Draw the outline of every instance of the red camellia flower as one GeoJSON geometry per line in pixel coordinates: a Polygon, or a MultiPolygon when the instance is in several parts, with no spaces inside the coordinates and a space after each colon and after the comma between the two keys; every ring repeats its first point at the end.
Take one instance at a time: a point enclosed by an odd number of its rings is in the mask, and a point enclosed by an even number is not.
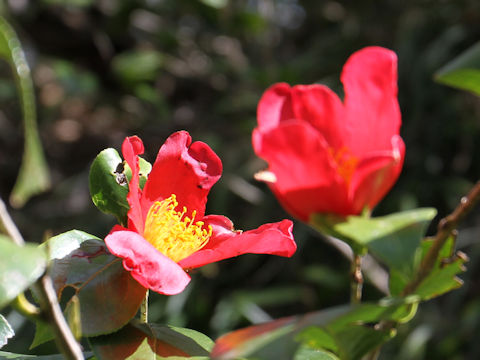
{"type": "Polygon", "coordinates": [[[184,269],[196,268],[209,263],[246,253],[263,253],[290,257],[295,252],[296,246],[292,234],[292,222],[288,220],[261,226],[255,230],[243,232],[234,230],[232,222],[228,218],[218,215],[205,215],[205,207],[209,190],[221,176],[222,166],[220,159],[207,144],[200,142],[191,143],[191,137],[187,132],[181,131],[171,135],[160,149],[143,190],[139,186],[139,163],[138,156],[144,152],[143,142],[136,136],[126,138],[122,146],[122,153],[132,172],[127,199],[130,206],[128,214],[128,228],[116,225],[104,240],[111,253],[123,259],[124,268],[143,286],[159,293],[170,295],[180,293],[191,279],[184,269]]]}
{"type": "Polygon", "coordinates": [[[345,95],[343,103],[335,93],[323,85],[300,85],[292,87],[284,83],[275,84],[264,93],[258,105],[258,126],[253,133],[253,146],[256,154],[268,162],[268,171],[259,174],[257,178],[267,182],[281,203],[291,214],[304,221],[309,221],[310,215],[317,213],[331,213],[343,216],[361,213],[365,209],[370,210],[383,198],[396,181],[403,165],[405,146],[399,135],[401,116],[397,99],[397,59],[394,52],[380,47],[367,47],[353,54],[344,66],[341,78],[345,95]]]}

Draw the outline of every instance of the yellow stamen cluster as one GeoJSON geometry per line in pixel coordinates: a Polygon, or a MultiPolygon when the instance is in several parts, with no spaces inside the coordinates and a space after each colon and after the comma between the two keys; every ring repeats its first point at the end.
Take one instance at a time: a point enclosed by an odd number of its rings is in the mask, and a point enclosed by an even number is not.
{"type": "Polygon", "coordinates": [[[345,181],[348,185],[350,182],[354,172],[358,164],[358,159],[350,153],[350,152],[345,146],[337,150],[330,148],[329,149],[330,154],[337,165],[337,171],[339,174],[345,181]]]}
{"type": "Polygon", "coordinates": [[[192,212],[191,218],[185,215],[187,211],[185,206],[181,212],[175,210],[178,205],[175,194],[173,194],[168,198],[154,203],[148,212],[145,224],[143,237],[148,241],[159,251],[174,261],[177,262],[187,257],[202,248],[208,241],[212,233],[212,229],[209,225],[208,230],[204,228],[204,223],[201,221],[194,222],[197,211],[192,212]]]}

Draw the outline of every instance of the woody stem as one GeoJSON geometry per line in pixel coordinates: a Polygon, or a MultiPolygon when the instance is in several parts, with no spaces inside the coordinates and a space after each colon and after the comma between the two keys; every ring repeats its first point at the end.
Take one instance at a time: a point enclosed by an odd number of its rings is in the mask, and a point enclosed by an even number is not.
{"type": "Polygon", "coordinates": [[[140,318],[141,322],[146,323],[148,323],[148,304],[149,290],[147,289],[145,297],[141,305],[140,312],[140,318]]]}
{"type": "Polygon", "coordinates": [[[351,287],[350,300],[351,304],[358,304],[361,302],[363,282],[363,277],[361,267],[361,256],[354,253],[353,255],[351,267],[351,287]]]}

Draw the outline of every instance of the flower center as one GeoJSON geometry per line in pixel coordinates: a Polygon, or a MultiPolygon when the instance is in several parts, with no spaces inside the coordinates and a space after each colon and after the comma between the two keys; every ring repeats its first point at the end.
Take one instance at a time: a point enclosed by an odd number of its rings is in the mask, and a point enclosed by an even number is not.
{"type": "Polygon", "coordinates": [[[175,210],[178,204],[174,193],[170,197],[161,201],[156,201],[151,207],[147,215],[143,236],[148,241],[160,252],[174,261],[178,262],[199,250],[207,243],[212,233],[211,225],[206,230],[203,226],[204,222],[200,221],[194,222],[196,211],[192,212],[191,218],[184,216],[187,211],[185,206],[181,212],[175,210]]]}
{"type": "Polygon", "coordinates": [[[358,165],[358,159],[350,153],[349,148],[343,147],[337,150],[330,148],[329,149],[330,154],[337,165],[337,171],[340,176],[344,179],[348,186],[350,182],[357,165],[358,165]]]}

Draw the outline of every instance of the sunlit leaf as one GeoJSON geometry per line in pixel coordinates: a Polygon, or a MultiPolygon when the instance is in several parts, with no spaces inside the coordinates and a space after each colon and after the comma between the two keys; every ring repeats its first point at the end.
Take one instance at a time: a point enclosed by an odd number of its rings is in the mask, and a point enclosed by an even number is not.
{"type": "MultiPolygon", "coordinates": [[[[455,289],[461,286],[464,282],[456,275],[463,273],[466,269],[464,264],[469,260],[462,254],[455,256],[455,239],[451,236],[446,242],[440,251],[436,263],[434,267],[427,277],[423,280],[415,290],[414,293],[422,298],[423,300],[427,300],[455,289]]],[[[433,240],[432,239],[428,239],[423,242],[423,248],[425,254],[432,244],[433,240]]]]}
{"type": "Polygon", "coordinates": [[[126,224],[126,218],[129,207],[126,197],[128,193],[128,186],[124,172],[123,160],[115,149],[110,148],[104,150],[97,155],[90,168],[89,183],[90,192],[93,202],[100,211],[116,216],[119,222],[126,224]]]}
{"type": "MultiPolygon", "coordinates": [[[[65,289],[69,287],[73,288],[80,304],[81,323],[82,335],[89,336],[110,333],[119,329],[134,317],[146,293],[146,289],[136,282],[124,268],[120,259],[110,254],[103,241],[91,235],[78,231],[71,231],[51,238],[45,246],[49,248],[51,260],[50,272],[58,297],[61,298],[65,289]]],[[[68,301],[65,311],[67,315],[72,311],[73,301],[68,301]]]]}
{"type": "Polygon", "coordinates": [[[303,345],[304,346],[300,346],[299,350],[295,353],[295,358],[294,356],[293,360],[340,360],[338,357],[331,353],[323,350],[320,350],[316,349],[303,345]]]}
{"type": "Polygon", "coordinates": [[[366,248],[372,254],[390,268],[409,280],[414,274],[416,255],[422,239],[430,222],[436,214],[436,210],[432,208],[410,210],[381,217],[369,218],[358,216],[350,216],[344,219],[333,218],[325,215],[315,215],[311,223],[316,228],[331,234],[350,243],[355,249],[366,248]]]}
{"type": "Polygon", "coordinates": [[[15,334],[13,330],[10,325],[4,317],[0,314],[0,348],[7,344],[9,338],[12,338],[15,334]]]}
{"type": "Polygon", "coordinates": [[[440,83],[471,92],[479,96],[480,96],[480,41],[462,53],[439,70],[435,75],[435,80],[440,83]]]}
{"type": "Polygon", "coordinates": [[[138,360],[163,359],[167,358],[172,359],[207,359],[210,351],[213,345],[213,341],[206,336],[196,331],[188,329],[152,324],[143,324],[137,321],[133,321],[119,331],[113,334],[92,338],[90,338],[90,343],[93,350],[97,357],[106,360],[111,360],[134,359],[138,360]]]}
{"type": "Polygon", "coordinates": [[[377,304],[371,303],[365,303],[354,306],[341,306],[299,316],[279,319],[274,321],[237,330],[222,336],[217,340],[211,355],[215,359],[237,359],[243,357],[257,357],[263,359],[287,360],[293,358],[293,354],[298,350],[299,342],[318,350],[328,351],[343,359],[355,359],[358,354],[363,354],[391,338],[394,334],[388,330],[376,330],[371,325],[384,321],[401,322],[412,316],[412,311],[416,311],[417,297],[411,297],[403,300],[384,300],[377,304]],[[350,346],[355,341],[366,346],[350,346]]]}
{"type": "MultiPolygon", "coordinates": [[[[51,355],[42,355],[44,356],[32,355],[19,354],[8,352],[4,352],[0,351],[0,358],[3,359],[13,359],[22,360],[26,359],[43,360],[63,360],[65,359],[64,355],[59,354],[51,355]]],[[[83,355],[85,359],[93,359],[92,357],[93,353],[91,352],[85,352],[83,355]]]]}
{"type": "MultiPolygon", "coordinates": [[[[93,162],[90,169],[89,182],[90,192],[92,200],[100,211],[116,216],[120,223],[125,224],[129,206],[126,198],[128,191],[128,181],[131,177],[131,171],[128,165],[124,164],[123,160],[115,149],[109,148],[99,153],[93,162]]],[[[140,176],[140,186],[143,187],[151,170],[151,164],[142,158],[139,158],[140,176]]]]}
{"type": "Polygon", "coordinates": [[[0,56],[7,61],[10,65],[14,75],[21,101],[23,117],[23,126],[25,142],[22,162],[17,180],[10,196],[10,202],[12,206],[19,207],[23,206],[30,197],[46,190],[50,187],[50,178],[41,144],[37,126],[34,91],[30,70],[20,43],[14,31],[4,18],[0,16],[0,56]]]}
{"type": "Polygon", "coordinates": [[[37,246],[32,244],[27,244],[24,246],[18,246],[4,236],[0,236],[0,308],[6,305],[14,299],[19,294],[23,292],[44,273],[46,267],[47,257],[45,251],[37,246]]]}

